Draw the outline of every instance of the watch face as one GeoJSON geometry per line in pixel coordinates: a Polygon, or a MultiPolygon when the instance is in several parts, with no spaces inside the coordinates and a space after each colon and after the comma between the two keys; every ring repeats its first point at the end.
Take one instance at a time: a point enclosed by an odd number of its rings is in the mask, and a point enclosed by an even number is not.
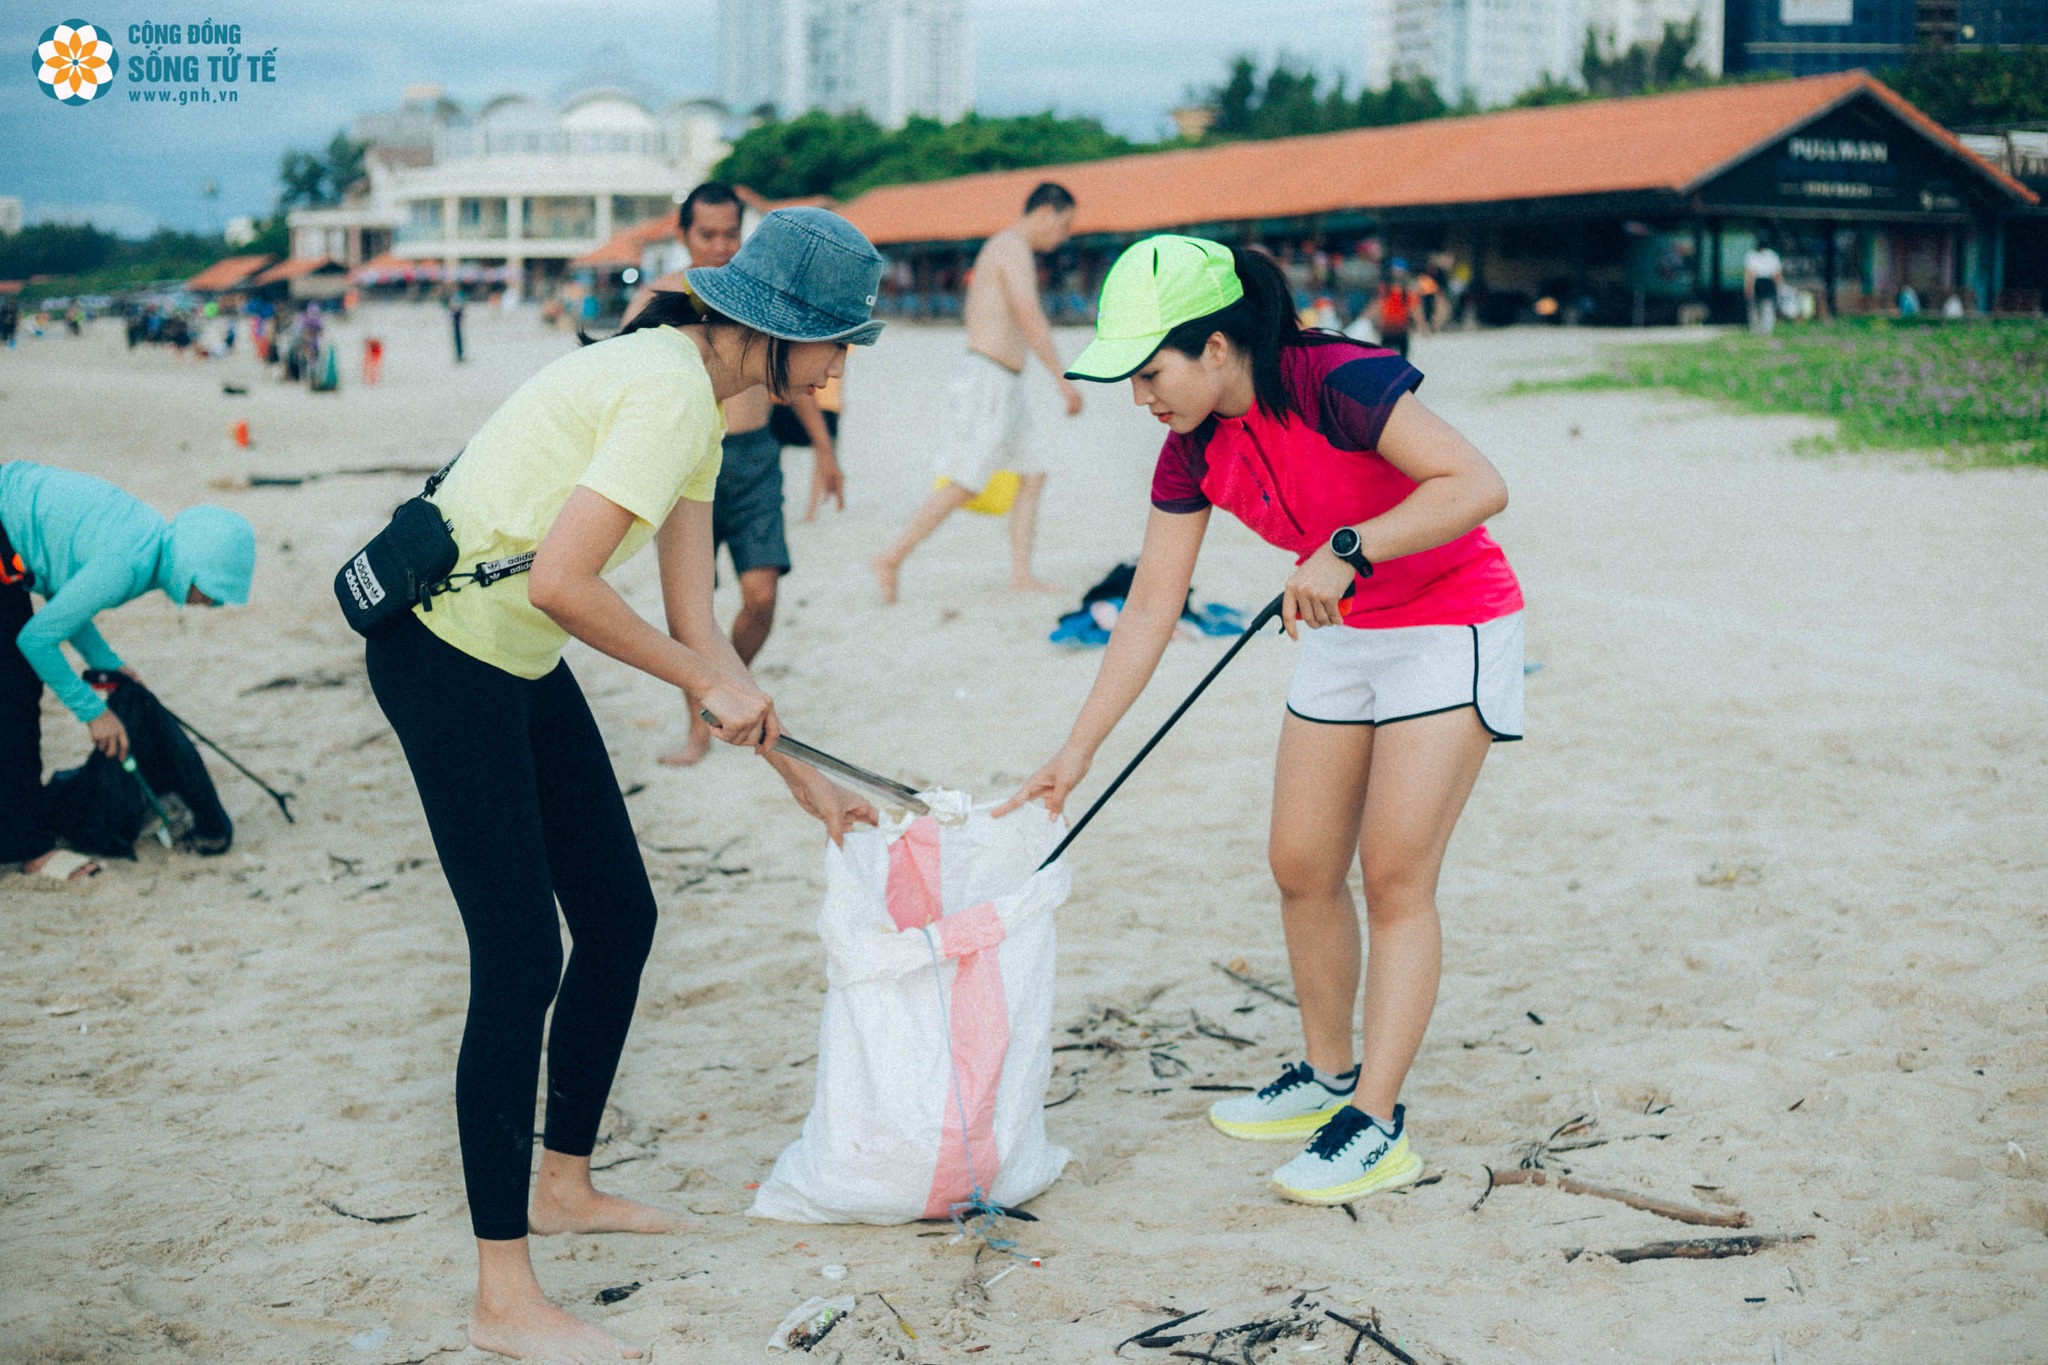
{"type": "Polygon", "coordinates": [[[1347,527],[1338,530],[1332,537],[1331,546],[1334,553],[1340,557],[1345,557],[1358,553],[1360,540],[1354,529],[1347,527]]]}

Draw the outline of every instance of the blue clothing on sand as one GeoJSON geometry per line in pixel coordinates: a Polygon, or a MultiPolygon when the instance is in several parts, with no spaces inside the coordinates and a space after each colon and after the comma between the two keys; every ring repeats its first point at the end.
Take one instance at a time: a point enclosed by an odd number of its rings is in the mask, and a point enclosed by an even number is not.
{"type": "Polygon", "coordinates": [[[20,631],[15,643],[35,671],[79,721],[89,723],[107,709],[101,699],[67,664],[58,645],[68,640],[91,669],[119,669],[123,663],[94,627],[93,616],[159,588],[181,607],[194,587],[217,603],[239,605],[247,601],[255,560],[254,530],[241,515],[215,506],[189,507],[170,522],[125,491],[96,477],[25,461],[0,462],[0,524],[46,603],[20,631]]]}

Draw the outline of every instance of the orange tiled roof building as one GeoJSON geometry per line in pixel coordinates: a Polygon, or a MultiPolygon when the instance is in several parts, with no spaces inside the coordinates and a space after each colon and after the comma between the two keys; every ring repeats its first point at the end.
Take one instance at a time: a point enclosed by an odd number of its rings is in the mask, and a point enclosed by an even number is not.
{"type": "Polygon", "coordinates": [[[1014,219],[1032,185],[1052,178],[1078,198],[1074,246],[1055,266],[1054,296],[1092,300],[1101,272],[1125,242],[1154,231],[1183,230],[1274,247],[1309,294],[1347,291],[1343,271],[1317,275],[1331,257],[1345,261],[1356,293],[1361,255],[1377,270],[1395,258],[1451,260],[1502,321],[1548,297],[1594,321],[1667,320],[1689,302],[1724,314],[1739,308],[1742,255],[1766,232],[1788,261],[1788,282],[1807,288],[1831,311],[1879,307],[1909,283],[1933,304],[1955,291],[1983,306],[1999,296],[2020,255],[2048,270],[2048,242],[2015,253],[2008,241],[2048,234],[2035,192],[1977,155],[1889,88],[1861,71],[1835,75],[1493,113],[1304,137],[1186,149],[873,189],[845,206],[842,212],[898,261],[890,282],[900,311],[918,312],[956,283],[974,245],[1014,219]]]}

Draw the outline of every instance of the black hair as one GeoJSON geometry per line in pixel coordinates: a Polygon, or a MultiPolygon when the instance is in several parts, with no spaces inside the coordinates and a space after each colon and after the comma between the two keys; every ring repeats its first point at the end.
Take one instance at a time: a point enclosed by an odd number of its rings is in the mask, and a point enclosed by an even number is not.
{"type": "Polygon", "coordinates": [[[734,205],[744,214],[744,208],[734,186],[726,182],[707,180],[694,187],[681,202],[678,210],[677,223],[679,230],[686,231],[692,227],[696,209],[701,206],[734,205]]]}
{"type": "Polygon", "coordinates": [[[790,341],[760,332],[704,304],[692,295],[680,290],[656,290],[645,305],[610,338],[592,338],[578,330],[578,339],[584,345],[625,336],[636,331],[665,325],[677,327],[700,325],[708,330],[734,328],[746,333],[742,354],[759,338],[767,344],[767,369],[765,384],[771,396],[780,401],[787,401],[789,381],[788,368],[790,341]]]}
{"type": "Polygon", "coordinates": [[[1231,251],[1235,271],[1244,292],[1241,298],[1220,310],[1174,327],[1161,344],[1161,349],[1170,348],[1192,359],[1201,355],[1210,337],[1219,332],[1250,361],[1257,406],[1276,420],[1299,412],[1284,383],[1280,351],[1291,346],[1329,344],[1346,338],[1318,330],[1301,329],[1293,307],[1292,290],[1278,264],[1261,249],[1232,246],[1231,251]]]}
{"type": "Polygon", "coordinates": [[[1076,202],[1071,192],[1064,186],[1055,182],[1048,181],[1037,184],[1025,201],[1024,210],[1027,214],[1047,205],[1057,211],[1073,210],[1076,202]]]}

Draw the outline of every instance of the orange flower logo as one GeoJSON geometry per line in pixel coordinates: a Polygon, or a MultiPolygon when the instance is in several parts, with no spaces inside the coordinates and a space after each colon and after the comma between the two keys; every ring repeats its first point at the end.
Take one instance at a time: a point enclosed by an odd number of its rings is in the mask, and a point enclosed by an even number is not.
{"type": "Polygon", "coordinates": [[[58,24],[45,31],[34,55],[34,67],[40,87],[48,95],[66,104],[84,104],[112,84],[120,62],[115,48],[94,25],[78,18],[58,24]]]}

